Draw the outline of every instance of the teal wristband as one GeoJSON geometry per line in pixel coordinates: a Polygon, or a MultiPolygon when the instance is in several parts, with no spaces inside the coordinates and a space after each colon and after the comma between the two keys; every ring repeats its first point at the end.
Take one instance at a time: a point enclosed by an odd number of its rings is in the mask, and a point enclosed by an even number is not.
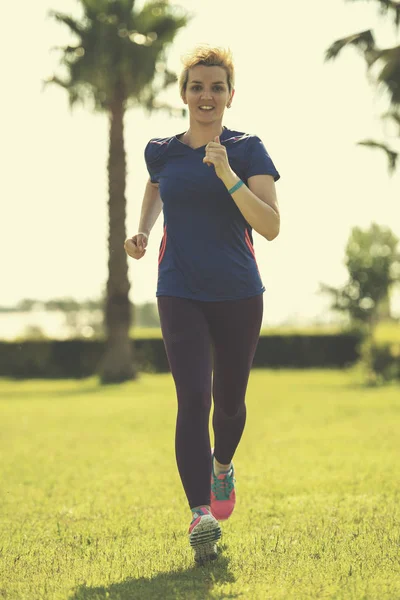
{"type": "Polygon", "coordinates": [[[232,188],[228,190],[228,193],[231,194],[241,187],[244,184],[242,180],[239,180],[232,188]]]}

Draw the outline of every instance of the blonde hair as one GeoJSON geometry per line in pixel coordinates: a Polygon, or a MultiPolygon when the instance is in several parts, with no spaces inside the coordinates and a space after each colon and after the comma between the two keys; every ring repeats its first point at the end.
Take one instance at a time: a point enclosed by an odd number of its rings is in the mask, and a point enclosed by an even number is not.
{"type": "Polygon", "coordinates": [[[230,93],[234,87],[234,70],[233,59],[231,50],[218,47],[211,47],[205,44],[203,44],[196,47],[189,53],[182,57],[183,69],[179,78],[179,86],[181,97],[183,97],[183,95],[186,90],[189,73],[189,69],[198,65],[213,66],[221,66],[226,72],[229,91],[230,93]]]}

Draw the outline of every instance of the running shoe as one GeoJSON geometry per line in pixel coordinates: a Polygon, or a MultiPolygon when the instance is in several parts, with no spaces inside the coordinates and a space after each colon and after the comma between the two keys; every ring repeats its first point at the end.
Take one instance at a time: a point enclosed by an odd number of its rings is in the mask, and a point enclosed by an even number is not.
{"type": "Polygon", "coordinates": [[[217,476],[214,471],[214,453],[212,450],[212,463],[211,486],[211,501],[210,505],[212,515],[217,519],[221,521],[226,520],[230,517],[234,509],[236,501],[235,483],[236,481],[233,463],[231,464],[231,468],[227,473],[223,473],[217,476]]]}
{"type": "Polygon", "coordinates": [[[198,565],[217,559],[217,547],[216,542],[220,539],[222,534],[220,526],[218,522],[210,512],[205,508],[201,508],[194,512],[193,519],[189,528],[189,538],[190,544],[194,551],[194,558],[198,565]]]}

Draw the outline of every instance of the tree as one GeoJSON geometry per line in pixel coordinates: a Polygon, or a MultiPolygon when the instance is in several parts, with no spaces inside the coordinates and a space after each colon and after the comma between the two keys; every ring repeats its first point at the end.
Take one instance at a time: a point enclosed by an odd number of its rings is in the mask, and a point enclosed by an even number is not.
{"type": "Polygon", "coordinates": [[[16,308],[16,310],[20,311],[21,312],[29,312],[33,310],[40,302],[34,299],[22,299],[18,304],[16,308]]]}
{"type": "Polygon", "coordinates": [[[108,200],[109,234],[108,242],[109,254],[105,310],[106,350],[100,366],[100,376],[103,383],[122,382],[136,377],[129,332],[131,317],[129,298],[128,262],[123,245],[126,235],[126,200],[125,196],[126,176],[126,157],[124,143],[124,116],[128,106],[139,105],[151,112],[157,105],[156,99],[160,91],[176,81],[176,75],[165,68],[166,48],[174,39],[178,31],[187,24],[188,16],[184,12],[170,6],[167,0],[158,0],[146,3],[140,12],[134,10],[135,0],[79,0],[85,13],[80,22],[70,16],[53,11],[49,14],[63,24],[67,25],[77,40],[74,45],[58,48],[63,51],[61,63],[67,69],[67,76],[63,79],[55,75],[45,82],[60,85],[68,92],[71,109],[78,101],[84,105],[89,102],[94,110],[105,112],[109,117],[108,200]]]}
{"type": "Polygon", "coordinates": [[[400,281],[400,253],[397,249],[398,239],[389,228],[373,223],[368,230],[363,231],[359,226],[352,229],[346,248],[346,257],[345,262],[349,275],[347,283],[341,288],[335,288],[321,283],[321,291],[330,295],[333,300],[331,309],[347,314],[352,322],[366,324],[372,340],[375,326],[379,318],[380,308],[386,303],[393,285],[400,281]]]}
{"type": "MultiPolygon", "coordinates": [[[[394,122],[397,132],[397,136],[400,141],[400,45],[390,48],[381,49],[377,47],[372,30],[366,30],[335,41],[326,51],[325,60],[328,61],[336,58],[345,47],[354,46],[363,54],[367,67],[367,73],[372,83],[378,88],[382,88],[388,93],[389,103],[389,109],[381,115],[382,120],[394,122]],[[373,66],[379,70],[378,74],[372,75],[373,66]]],[[[384,141],[377,141],[370,139],[364,139],[357,144],[382,150],[387,154],[389,173],[392,174],[396,168],[399,151],[392,148],[384,141]]],[[[374,0],[378,5],[382,14],[392,16],[397,30],[400,24],[400,0],[374,0]]]]}
{"type": "Polygon", "coordinates": [[[43,340],[48,338],[45,333],[41,327],[37,325],[27,325],[24,329],[23,334],[15,339],[23,341],[28,340],[43,340]]]}

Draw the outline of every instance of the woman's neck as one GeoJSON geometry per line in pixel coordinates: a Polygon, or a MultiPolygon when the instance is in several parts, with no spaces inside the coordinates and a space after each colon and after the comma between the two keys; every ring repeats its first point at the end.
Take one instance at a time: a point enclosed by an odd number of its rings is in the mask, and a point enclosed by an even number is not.
{"type": "Polygon", "coordinates": [[[200,126],[196,123],[190,123],[189,129],[183,135],[181,138],[181,141],[186,144],[193,148],[201,147],[205,145],[214,140],[215,136],[220,136],[224,128],[221,123],[212,123],[209,125],[205,125],[201,124],[200,126]]]}

